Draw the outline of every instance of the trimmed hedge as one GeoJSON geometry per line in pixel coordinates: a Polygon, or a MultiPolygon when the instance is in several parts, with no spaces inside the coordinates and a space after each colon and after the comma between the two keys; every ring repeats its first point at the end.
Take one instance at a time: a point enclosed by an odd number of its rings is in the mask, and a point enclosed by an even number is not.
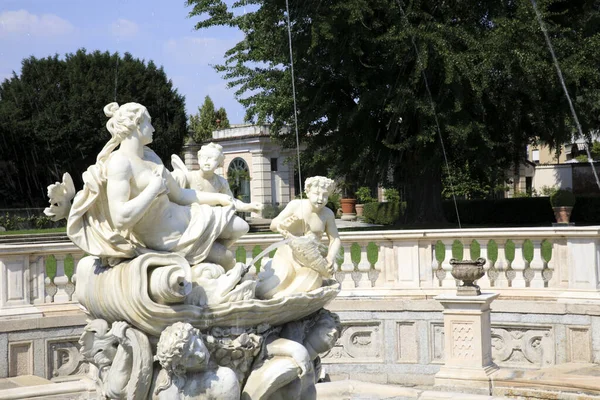
{"type": "Polygon", "coordinates": [[[61,220],[57,222],[52,221],[50,218],[43,214],[43,208],[37,209],[6,209],[0,210],[0,226],[4,227],[7,231],[19,230],[44,229],[62,227],[66,226],[66,220],[61,220]]]}
{"type": "MultiPolygon", "coordinates": [[[[553,211],[548,197],[533,197],[529,198],[516,198],[485,200],[458,200],[457,205],[462,224],[487,225],[499,224],[532,225],[549,224],[555,221],[553,211]]],[[[572,222],[582,224],[593,224],[600,223],[600,196],[584,196],[576,196],[577,200],[571,219],[572,222]]],[[[448,222],[457,222],[453,200],[445,200],[443,204],[444,214],[448,222]]]]}
{"type": "Polygon", "coordinates": [[[363,216],[366,223],[385,225],[391,225],[398,221],[406,208],[406,202],[399,203],[397,202],[383,202],[381,203],[368,203],[364,205],[364,211],[363,216]]]}

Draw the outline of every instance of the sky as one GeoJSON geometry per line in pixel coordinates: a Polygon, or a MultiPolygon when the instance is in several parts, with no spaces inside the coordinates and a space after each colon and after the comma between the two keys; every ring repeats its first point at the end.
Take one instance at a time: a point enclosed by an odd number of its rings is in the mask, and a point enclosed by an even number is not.
{"type": "Polygon", "coordinates": [[[12,75],[13,71],[19,74],[22,60],[32,55],[41,58],[57,54],[62,55],[84,48],[89,52],[97,50],[122,53],[129,52],[136,58],[154,61],[156,65],[162,66],[178,92],[185,96],[187,114],[196,113],[208,94],[217,108],[225,106],[231,123],[243,123],[244,109],[234,98],[234,89],[227,89],[226,82],[211,66],[222,62],[224,53],[243,38],[242,32],[232,28],[218,27],[196,31],[193,26],[199,21],[199,17],[189,18],[188,14],[191,8],[186,6],[184,0],[108,0],[102,1],[80,0],[0,0],[0,81],[12,75]]]}

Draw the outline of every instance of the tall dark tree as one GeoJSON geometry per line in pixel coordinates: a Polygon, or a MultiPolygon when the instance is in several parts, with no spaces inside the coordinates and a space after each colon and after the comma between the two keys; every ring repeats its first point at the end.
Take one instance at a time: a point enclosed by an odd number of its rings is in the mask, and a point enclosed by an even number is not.
{"type": "MultiPolygon", "coordinates": [[[[326,173],[345,178],[358,186],[374,181],[403,187],[408,203],[407,222],[425,222],[443,220],[441,209],[442,174],[446,158],[457,165],[468,163],[470,171],[499,171],[525,158],[524,146],[534,138],[556,145],[574,132],[574,124],[531,2],[497,1],[440,2],[433,0],[350,0],[312,1],[289,1],[299,129],[308,148],[302,156],[306,173],[326,173]]],[[[244,39],[225,53],[226,63],[216,67],[237,91],[240,100],[247,110],[247,120],[273,122],[276,126],[293,123],[293,104],[285,0],[251,0],[238,2],[234,6],[255,6],[252,12],[234,13],[220,0],[187,0],[193,7],[190,15],[204,17],[195,27],[199,29],[222,25],[237,27],[245,34],[244,39]]],[[[598,72],[600,54],[596,50],[599,41],[598,4],[587,1],[539,0],[538,4],[562,65],[567,85],[576,103],[584,129],[598,126],[599,86],[598,72]]]]}
{"type": "Polygon", "coordinates": [[[193,133],[194,140],[199,143],[211,140],[213,130],[227,128],[230,126],[227,116],[226,110],[222,107],[215,111],[215,106],[210,96],[206,96],[203,105],[199,109],[197,115],[190,115],[190,127],[193,133]]]}
{"type": "Polygon", "coordinates": [[[147,106],[156,130],[152,147],[163,160],[168,160],[170,154],[180,152],[186,131],[186,118],[183,98],[172,85],[162,68],[157,68],[152,61],[146,62],[133,58],[128,52],[123,56],[99,52],[88,53],[83,49],[62,58],[57,55],[40,59],[33,57],[23,60],[20,76],[15,73],[0,85],[0,166],[3,176],[0,182],[0,203],[4,206],[45,205],[47,185],[59,179],[63,172],[69,172],[79,185],[81,173],[94,162],[97,154],[111,136],[105,126],[107,119],[103,112],[103,106],[113,101],[123,104],[129,102],[137,102],[147,106]]]}

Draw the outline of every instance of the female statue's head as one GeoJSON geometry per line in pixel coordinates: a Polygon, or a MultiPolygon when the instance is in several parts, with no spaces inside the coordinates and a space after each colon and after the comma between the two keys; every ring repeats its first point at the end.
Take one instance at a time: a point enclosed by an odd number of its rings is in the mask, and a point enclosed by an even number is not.
{"type": "Polygon", "coordinates": [[[223,149],[221,145],[217,144],[211,142],[201,147],[201,148],[198,152],[198,162],[201,170],[206,171],[214,171],[218,167],[223,167],[224,163],[224,158],[223,149]]]}
{"type": "Polygon", "coordinates": [[[150,123],[151,119],[146,107],[137,103],[127,103],[121,106],[114,102],[104,106],[104,113],[109,119],[106,124],[106,126],[111,135],[110,139],[98,156],[97,161],[104,161],[112,151],[126,138],[131,135],[139,129],[143,138],[141,142],[145,145],[151,143],[153,129],[150,123]]]}

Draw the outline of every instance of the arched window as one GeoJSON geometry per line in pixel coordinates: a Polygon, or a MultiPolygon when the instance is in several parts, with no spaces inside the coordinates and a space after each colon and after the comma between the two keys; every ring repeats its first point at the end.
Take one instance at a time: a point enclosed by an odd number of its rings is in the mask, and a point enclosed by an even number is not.
{"type": "Polygon", "coordinates": [[[243,159],[238,157],[238,158],[233,159],[229,165],[227,173],[227,179],[234,197],[244,202],[250,202],[250,175],[248,165],[243,159]]]}

